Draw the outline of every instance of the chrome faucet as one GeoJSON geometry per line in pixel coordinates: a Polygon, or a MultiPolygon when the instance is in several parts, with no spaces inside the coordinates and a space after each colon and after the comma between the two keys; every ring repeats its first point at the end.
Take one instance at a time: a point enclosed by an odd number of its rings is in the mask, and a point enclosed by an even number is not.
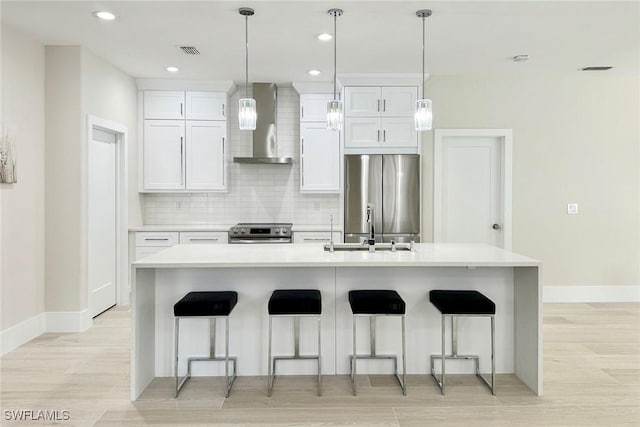
{"type": "Polygon", "coordinates": [[[373,203],[368,203],[366,212],[367,216],[367,222],[369,226],[369,238],[367,242],[369,246],[369,251],[373,252],[376,249],[374,248],[375,242],[374,217],[374,207],[373,203]]]}
{"type": "Polygon", "coordinates": [[[330,241],[329,252],[333,253],[335,249],[333,237],[333,220],[334,218],[332,213],[330,216],[330,241]]]}

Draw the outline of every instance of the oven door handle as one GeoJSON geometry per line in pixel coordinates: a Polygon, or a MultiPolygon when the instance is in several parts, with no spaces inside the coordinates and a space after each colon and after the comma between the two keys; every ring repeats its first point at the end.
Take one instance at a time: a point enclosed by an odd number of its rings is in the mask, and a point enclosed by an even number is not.
{"type": "Polygon", "coordinates": [[[257,240],[251,239],[238,239],[232,238],[228,240],[230,244],[247,244],[270,243],[291,243],[291,239],[289,238],[264,239],[257,240]]]}

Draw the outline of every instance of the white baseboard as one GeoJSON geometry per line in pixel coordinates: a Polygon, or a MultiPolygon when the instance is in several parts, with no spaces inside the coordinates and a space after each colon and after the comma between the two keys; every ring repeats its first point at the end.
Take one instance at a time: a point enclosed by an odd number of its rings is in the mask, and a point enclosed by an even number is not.
{"type": "Polygon", "coordinates": [[[593,302],[640,302],[640,285],[618,286],[595,285],[593,286],[545,286],[543,289],[543,302],[548,303],[570,303],[593,302]]]}
{"type": "Polygon", "coordinates": [[[82,332],[88,329],[92,324],[92,319],[87,308],[78,312],[46,312],[46,332],[82,332]]]}
{"type": "Polygon", "coordinates": [[[45,332],[46,328],[46,323],[45,312],[23,321],[0,332],[0,355],[3,355],[15,349],[45,332]]]}

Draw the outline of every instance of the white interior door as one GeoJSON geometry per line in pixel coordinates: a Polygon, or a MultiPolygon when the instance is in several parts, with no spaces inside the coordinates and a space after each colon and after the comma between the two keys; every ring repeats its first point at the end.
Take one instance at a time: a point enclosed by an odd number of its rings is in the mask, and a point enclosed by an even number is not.
{"type": "Polygon", "coordinates": [[[117,272],[116,268],[117,200],[116,134],[93,128],[89,151],[89,182],[88,195],[89,199],[88,220],[88,251],[89,307],[92,318],[116,304],[116,282],[117,272]]]}
{"type": "Polygon", "coordinates": [[[510,149],[506,151],[505,136],[491,135],[481,131],[475,136],[472,131],[463,131],[468,135],[436,135],[434,163],[434,241],[454,243],[485,243],[510,249],[510,167],[505,167],[505,151],[510,157],[510,149]]]}

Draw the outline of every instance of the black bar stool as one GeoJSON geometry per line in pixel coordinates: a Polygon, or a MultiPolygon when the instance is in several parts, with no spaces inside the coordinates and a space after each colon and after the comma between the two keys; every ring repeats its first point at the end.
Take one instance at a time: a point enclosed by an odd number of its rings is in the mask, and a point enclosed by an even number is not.
{"type": "Polygon", "coordinates": [[[357,359],[390,359],[394,361],[394,374],[400,385],[403,393],[406,397],[406,359],[405,336],[405,313],[406,307],[404,301],[396,291],[388,290],[354,290],[349,292],[349,300],[353,316],[353,353],[350,357],[351,363],[351,379],[353,391],[353,395],[357,396],[356,377],[356,363],[357,359]],[[397,367],[397,355],[380,355],[376,353],[375,337],[376,325],[376,319],[380,316],[400,316],[402,327],[402,359],[403,371],[401,380],[397,367]],[[366,355],[357,355],[356,348],[356,321],[358,317],[369,317],[370,321],[370,354],[366,355]]]}
{"type": "Polygon", "coordinates": [[[229,316],[237,302],[237,291],[223,291],[221,292],[190,292],[174,305],[175,329],[175,398],[177,398],[180,390],[191,376],[191,363],[195,361],[225,361],[225,378],[226,386],[225,397],[227,397],[236,378],[236,372],[237,362],[236,357],[229,357],[229,316]],[[187,373],[180,383],[178,373],[179,351],[179,319],[184,318],[209,318],[210,348],[209,357],[188,357],[187,373]],[[215,337],[216,329],[216,321],[219,318],[225,319],[225,357],[216,357],[215,352],[216,341],[215,337]],[[233,362],[233,376],[229,379],[229,361],[233,362]]]}
{"type": "Polygon", "coordinates": [[[279,360],[300,360],[317,359],[318,391],[318,396],[321,396],[321,313],[322,309],[321,302],[321,293],[317,290],[275,290],[272,294],[268,303],[269,321],[269,336],[268,353],[269,375],[267,397],[271,396],[274,380],[276,373],[276,362],[279,360]],[[294,355],[290,356],[276,356],[272,357],[272,325],[274,317],[293,317],[294,323],[294,355]],[[301,317],[310,317],[317,318],[318,338],[318,351],[317,355],[300,355],[299,341],[300,321],[301,317]]]}
{"type": "Polygon", "coordinates": [[[475,360],[475,374],[483,380],[494,396],[495,394],[495,303],[478,291],[466,290],[431,290],[429,294],[430,301],[442,314],[441,322],[442,334],[442,347],[440,355],[431,355],[431,373],[444,396],[445,392],[445,359],[475,360]],[[460,355],[457,351],[457,317],[490,317],[491,321],[491,380],[490,384],[480,371],[479,364],[479,355],[460,355]],[[447,316],[451,318],[452,329],[451,333],[452,351],[449,355],[445,355],[445,337],[446,333],[445,320],[447,316]],[[435,374],[434,359],[439,359],[443,362],[440,378],[435,374]]]}

